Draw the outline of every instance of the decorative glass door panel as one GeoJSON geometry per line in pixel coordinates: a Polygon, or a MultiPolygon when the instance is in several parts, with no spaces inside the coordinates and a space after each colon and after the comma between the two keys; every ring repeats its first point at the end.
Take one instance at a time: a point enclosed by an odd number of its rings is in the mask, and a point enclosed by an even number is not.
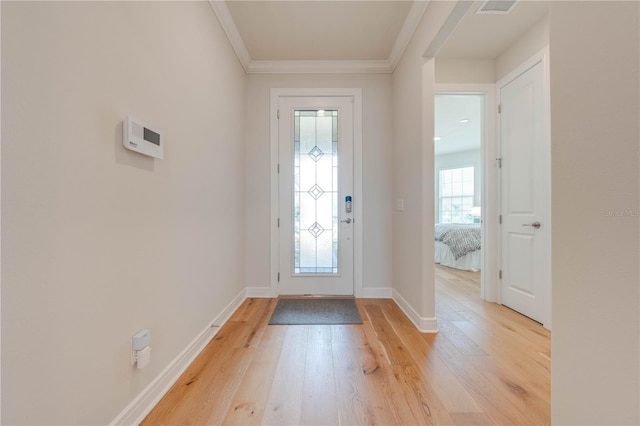
{"type": "Polygon", "coordinates": [[[338,175],[338,110],[295,110],[294,115],[294,185],[293,189],[294,209],[293,229],[294,233],[294,274],[339,274],[338,237],[338,175]]]}
{"type": "Polygon", "coordinates": [[[278,143],[279,253],[278,293],[284,294],[353,295],[354,234],[352,204],[357,207],[357,199],[353,201],[353,97],[279,97],[278,143]]]}

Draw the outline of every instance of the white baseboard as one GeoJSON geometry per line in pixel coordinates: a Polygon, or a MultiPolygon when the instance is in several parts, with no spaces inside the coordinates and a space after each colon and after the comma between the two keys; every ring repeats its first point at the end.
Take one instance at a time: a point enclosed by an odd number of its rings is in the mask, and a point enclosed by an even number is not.
{"type": "Polygon", "coordinates": [[[243,303],[246,298],[246,291],[247,290],[243,289],[223,310],[212,322],[212,326],[222,327],[239,307],[243,303]]]}
{"type": "Polygon", "coordinates": [[[115,425],[139,425],[160,400],[169,390],[187,368],[213,338],[246,298],[246,291],[243,289],[223,310],[219,315],[214,318],[210,326],[205,329],[151,382],[110,424],[115,425]]]}
{"type": "Polygon", "coordinates": [[[434,317],[431,318],[427,317],[421,317],[409,303],[393,288],[393,299],[403,311],[421,333],[438,333],[437,323],[437,319],[434,317]]]}
{"type": "Polygon", "coordinates": [[[270,287],[246,287],[246,297],[257,298],[272,298],[277,297],[277,294],[275,295],[270,287]]]}
{"type": "Polygon", "coordinates": [[[364,288],[360,289],[360,294],[356,297],[363,298],[373,298],[388,299],[392,298],[393,293],[393,289],[390,287],[372,287],[368,288],[364,288]]]}

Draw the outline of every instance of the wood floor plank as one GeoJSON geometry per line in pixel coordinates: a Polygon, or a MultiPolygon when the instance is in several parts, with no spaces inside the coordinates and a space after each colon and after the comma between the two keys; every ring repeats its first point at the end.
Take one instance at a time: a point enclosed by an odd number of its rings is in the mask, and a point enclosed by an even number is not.
{"type": "Polygon", "coordinates": [[[508,398],[509,391],[504,389],[485,376],[484,372],[470,362],[472,357],[464,356],[443,336],[435,336],[433,342],[434,351],[443,359],[474,400],[481,408],[496,424],[505,425],[528,425],[532,424],[529,418],[519,410],[517,406],[508,398]]]}
{"type": "Polygon", "coordinates": [[[392,325],[385,316],[381,306],[368,305],[365,309],[380,342],[384,347],[394,375],[401,382],[400,390],[410,409],[412,419],[422,424],[453,424],[446,409],[431,386],[424,380],[420,371],[409,351],[397,334],[392,325]]]}
{"type": "Polygon", "coordinates": [[[452,413],[451,416],[456,426],[481,426],[496,425],[486,414],[482,413],[452,413]]]}
{"type": "Polygon", "coordinates": [[[355,299],[363,320],[362,325],[268,326],[268,320],[278,299],[247,299],[234,314],[144,421],[144,425],[176,425],[261,424],[294,425],[307,424],[344,425],[413,425],[444,424],[467,425],[550,425],[550,333],[535,322],[502,306],[482,301],[479,296],[479,273],[464,272],[436,266],[436,311],[440,332],[436,334],[421,334],[391,299],[355,299]]]}
{"type": "Polygon", "coordinates": [[[550,347],[550,339],[546,331],[538,324],[502,306],[483,302],[472,294],[465,294],[466,289],[462,289],[455,281],[450,285],[448,281],[442,285],[447,289],[438,293],[444,299],[454,305],[458,303],[468,320],[460,321],[442,321],[438,324],[443,331],[441,335],[449,339],[457,347],[456,340],[460,334],[473,342],[490,356],[484,357],[470,358],[466,361],[480,371],[486,384],[490,385],[493,392],[501,395],[515,411],[511,412],[510,422],[530,424],[547,423],[550,415],[549,410],[550,378],[549,361],[539,355],[537,349],[550,347]],[[531,343],[532,337],[527,331],[539,329],[531,343]],[[518,413],[526,417],[518,420],[518,413]],[[517,321],[508,320],[517,317],[517,321]]]}
{"type": "MultiPolygon", "coordinates": [[[[543,348],[550,346],[550,333],[539,324],[504,306],[500,305],[482,302],[478,297],[478,289],[473,286],[463,286],[460,280],[450,280],[442,281],[443,267],[436,266],[436,273],[437,299],[444,300],[444,303],[453,306],[455,311],[466,320],[479,323],[483,326],[512,332],[511,336],[518,337],[527,341],[531,344],[539,345],[543,348]]],[[[449,277],[455,272],[448,272],[449,277]]]]}
{"type": "Polygon", "coordinates": [[[459,313],[452,307],[447,303],[447,299],[438,294],[436,305],[436,315],[438,319],[442,319],[450,321],[457,320],[465,320],[466,318],[459,313]]]}
{"type": "Polygon", "coordinates": [[[276,368],[279,360],[287,330],[282,327],[269,327],[264,333],[261,344],[256,348],[259,352],[252,360],[244,377],[235,395],[228,411],[222,423],[226,425],[256,425],[261,423],[263,417],[276,368]]]}
{"type": "Polygon", "coordinates": [[[488,355],[485,351],[462,331],[453,325],[462,321],[439,321],[438,325],[439,333],[445,335],[458,350],[463,354],[469,356],[479,356],[488,355]]]}
{"type": "Polygon", "coordinates": [[[232,365],[238,369],[235,358],[238,344],[247,335],[242,322],[234,321],[229,321],[221,331],[215,337],[213,341],[228,343],[219,348],[215,345],[209,345],[205,349],[149,415],[143,423],[151,425],[162,424],[174,424],[180,422],[185,422],[194,424],[209,422],[208,412],[222,409],[216,397],[221,390],[213,384],[223,385],[217,372],[210,369],[211,362],[221,365],[232,365]]]}
{"type": "Polygon", "coordinates": [[[550,417],[550,405],[540,398],[540,394],[535,390],[534,380],[527,380],[522,377],[515,374],[510,370],[504,368],[502,364],[494,358],[488,357],[474,357],[469,360],[478,370],[482,371],[485,377],[498,388],[500,388],[502,395],[516,407],[528,420],[523,424],[529,424],[536,425],[545,424],[550,417]]]}
{"type": "Polygon", "coordinates": [[[372,350],[368,343],[362,327],[358,327],[341,325],[332,327],[333,331],[332,350],[335,370],[336,387],[340,424],[353,425],[397,424],[393,416],[394,411],[384,393],[380,367],[372,350]]]}
{"type": "Polygon", "coordinates": [[[503,332],[488,333],[485,329],[477,327],[475,324],[465,321],[461,322],[451,322],[452,326],[464,333],[481,347],[486,349],[493,357],[507,365],[515,371],[519,371],[524,377],[534,376],[532,378],[540,377],[539,383],[543,392],[547,394],[550,390],[550,382],[544,378],[550,373],[550,361],[538,355],[542,352],[534,345],[527,345],[527,342],[509,335],[507,337],[503,332]],[[510,345],[501,345],[500,343],[508,339],[510,341],[510,345]]]}
{"type": "Polygon", "coordinates": [[[332,336],[331,327],[319,325],[311,325],[309,328],[304,376],[303,395],[300,425],[331,425],[339,423],[338,408],[337,404],[333,357],[331,352],[332,342],[332,336]]]}
{"type": "Polygon", "coordinates": [[[274,375],[262,422],[267,425],[299,425],[301,421],[304,377],[305,371],[307,345],[309,330],[309,326],[299,325],[297,326],[270,326],[286,328],[286,334],[281,353],[274,375]]]}
{"type": "Polygon", "coordinates": [[[449,413],[478,413],[482,411],[448,367],[438,356],[432,353],[433,349],[429,341],[408,320],[395,304],[387,304],[383,308],[386,317],[396,331],[408,353],[413,357],[425,380],[429,384],[430,388],[437,389],[437,396],[449,413]]]}
{"type": "Polygon", "coordinates": [[[388,424],[396,425],[411,424],[417,424],[418,421],[414,414],[416,410],[412,408],[409,401],[403,393],[401,380],[393,367],[392,359],[389,355],[386,345],[378,339],[378,334],[372,325],[372,321],[368,313],[367,308],[371,306],[375,306],[381,302],[369,299],[357,301],[358,305],[362,307],[361,313],[364,323],[363,330],[368,341],[377,366],[375,370],[372,371],[371,376],[376,377],[379,381],[380,388],[383,394],[383,398],[388,402],[389,414],[394,420],[388,424]]]}

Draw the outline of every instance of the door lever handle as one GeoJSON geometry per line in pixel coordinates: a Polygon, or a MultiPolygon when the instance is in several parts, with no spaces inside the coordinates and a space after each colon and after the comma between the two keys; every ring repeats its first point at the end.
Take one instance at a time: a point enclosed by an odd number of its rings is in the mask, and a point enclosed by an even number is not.
{"type": "Polygon", "coordinates": [[[534,228],[539,229],[541,227],[541,223],[537,221],[536,222],[529,224],[524,224],[521,226],[530,226],[534,228]]]}
{"type": "Polygon", "coordinates": [[[342,222],[349,224],[353,221],[352,220],[351,218],[347,218],[347,219],[339,221],[342,222]]]}

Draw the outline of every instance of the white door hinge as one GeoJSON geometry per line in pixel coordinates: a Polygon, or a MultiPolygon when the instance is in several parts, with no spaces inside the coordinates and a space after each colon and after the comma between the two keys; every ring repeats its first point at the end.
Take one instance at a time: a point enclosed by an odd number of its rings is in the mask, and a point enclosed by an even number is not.
{"type": "Polygon", "coordinates": [[[279,108],[277,111],[277,119],[281,119],[280,118],[279,108]]]}
{"type": "Polygon", "coordinates": [[[497,162],[498,168],[502,168],[502,158],[496,158],[497,162]]]}
{"type": "Polygon", "coordinates": [[[502,224],[502,215],[499,215],[499,224],[502,224]]]}
{"type": "Polygon", "coordinates": [[[500,115],[501,111],[501,104],[498,104],[498,112],[500,115]]]}
{"type": "Polygon", "coordinates": [[[280,274],[278,271],[277,276],[277,282],[280,282],[280,274]]]}
{"type": "Polygon", "coordinates": [[[502,270],[499,270],[499,279],[502,279],[502,270]]]}

